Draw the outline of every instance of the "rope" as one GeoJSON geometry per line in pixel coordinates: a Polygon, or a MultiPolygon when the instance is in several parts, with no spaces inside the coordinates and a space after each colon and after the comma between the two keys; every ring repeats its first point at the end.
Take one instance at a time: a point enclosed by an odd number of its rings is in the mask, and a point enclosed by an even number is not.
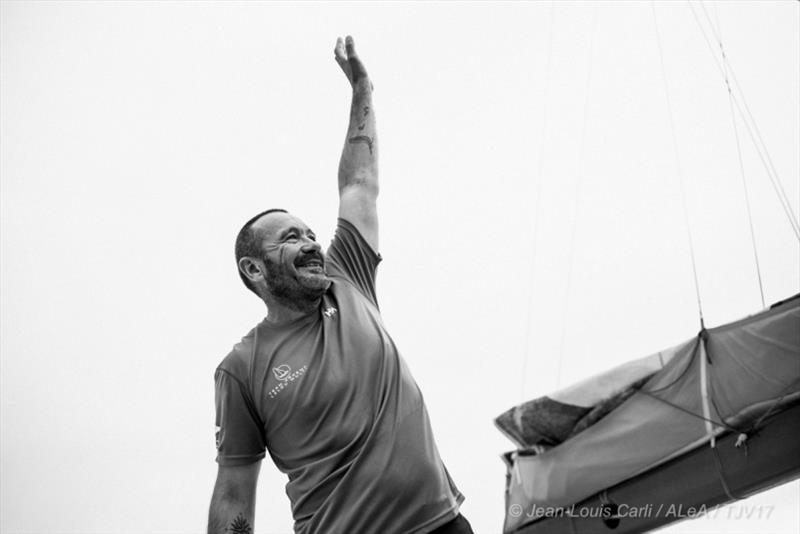
{"type": "Polygon", "coordinates": [[[593,67],[592,55],[597,23],[597,12],[596,5],[594,5],[592,14],[591,31],[589,45],[589,64],[587,73],[586,90],[583,112],[583,121],[579,148],[578,165],[578,174],[575,187],[575,205],[570,237],[568,267],[564,303],[562,314],[562,325],[559,348],[559,355],[557,373],[557,387],[560,387],[564,355],[564,350],[566,330],[566,321],[571,292],[572,274],[573,270],[575,241],[581,188],[583,180],[583,164],[585,148],[587,117],[593,67]]]}
{"type": "Polygon", "coordinates": [[[714,420],[709,417],[706,417],[667,400],[652,394],[651,392],[641,389],[638,392],[663,403],[673,408],[683,412],[693,417],[712,424],[718,426],[722,427],[732,432],[740,433],[740,431],[721,420],[714,420]]]}
{"type": "Polygon", "coordinates": [[[763,284],[757,248],[748,189],[744,170],[737,124],[733,106],[732,96],[730,90],[730,86],[728,86],[729,100],[729,105],[736,143],[740,172],[744,194],[748,221],[755,264],[760,294],[762,309],[766,308],[763,284]]]}
{"type": "Polygon", "coordinates": [[[774,401],[770,407],[750,428],[747,433],[752,433],[757,432],[759,428],[765,419],[774,412],[775,408],[779,405],[788,394],[792,393],[791,388],[799,383],[800,379],[796,379],[796,380],[786,386],[779,397],[774,401]]]}
{"type": "Polygon", "coordinates": [[[528,291],[528,304],[525,342],[523,355],[520,398],[523,402],[526,398],[525,394],[527,374],[527,367],[529,356],[533,302],[533,287],[535,279],[536,256],[538,239],[540,204],[542,184],[542,176],[545,144],[548,122],[548,102],[551,72],[552,47],[554,12],[554,4],[551,0],[550,7],[550,14],[548,30],[547,58],[543,104],[540,154],[537,171],[536,199],[534,208],[533,235],[530,272],[528,291]]]}
{"type": "Polygon", "coordinates": [[[693,241],[686,203],[686,197],[683,180],[683,175],[680,162],[677,140],[676,136],[668,87],[660,37],[654,2],[651,0],[651,6],[653,17],[660,61],[667,108],[671,134],[680,189],[684,219],[686,228],[695,289],[701,329],[705,329],[704,324],[702,305],[701,301],[694,249],[693,241]]]}
{"type": "MultiPolygon", "coordinates": [[[[800,242],[800,228],[776,171],[751,112],[732,67],[728,64],[728,68],[735,87],[741,98],[747,113],[746,115],[734,94],[733,100],[746,128],[755,149],[780,202],[782,207],[797,238],[800,242]],[[748,121],[748,116],[752,126],[748,121]]],[[[724,78],[725,71],[717,58],[712,45],[691,3],[688,3],[690,9],[717,67],[724,78]]]]}
{"type": "Polygon", "coordinates": [[[724,476],[724,471],[720,457],[718,451],[716,447],[711,447],[713,457],[714,457],[717,470],[721,484],[728,498],[733,501],[740,500],[741,498],[734,495],[731,491],[724,476]]]}
{"type": "Polygon", "coordinates": [[[740,141],[735,113],[733,105],[733,95],[728,75],[729,65],[721,37],[721,31],[715,4],[715,17],[717,21],[716,35],[718,36],[718,40],[721,56],[723,59],[723,72],[728,96],[729,106],[736,144],[739,165],[743,188],[751,240],[761,300],[762,309],[766,308],[763,285],[752,217],[751,206],[744,168],[740,141]]]}
{"type": "MultiPolygon", "coordinates": [[[[769,153],[761,135],[756,122],[736,78],[735,73],[727,59],[727,56],[722,55],[723,63],[730,72],[748,115],[761,147],[763,147],[768,173],[771,171],[770,179],[774,178],[773,186],[776,188],[776,192],[784,205],[788,216],[793,227],[797,231],[800,227],[794,214],[787,196],[773,164],[772,159],[769,153]]],[[[714,28],[704,4],[701,0],[699,1],[714,36],[714,37],[722,48],[721,38],[717,29],[714,28]]],[[[710,45],[704,33],[704,37],[708,45],[710,45]]]]}
{"type": "MultiPolygon", "coordinates": [[[[752,113],[744,97],[744,93],[739,86],[734,72],[728,61],[726,56],[723,55],[723,61],[726,65],[742,97],[742,101],[750,119],[753,124],[754,130],[763,149],[770,168],[775,179],[775,184],[787,208],[787,214],[793,224],[793,228],[797,231],[800,227],[796,216],[793,212],[792,208],[778,175],[771,157],[764,142],[752,113]]],[[[714,35],[721,47],[721,38],[711,23],[710,18],[703,2],[700,0],[701,7],[714,35]]]]}

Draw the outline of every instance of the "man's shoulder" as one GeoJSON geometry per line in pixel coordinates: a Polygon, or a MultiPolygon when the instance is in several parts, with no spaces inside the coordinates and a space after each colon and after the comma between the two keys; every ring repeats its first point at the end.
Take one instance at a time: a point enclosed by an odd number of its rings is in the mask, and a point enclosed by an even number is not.
{"type": "Polygon", "coordinates": [[[345,276],[340,274],[328,275],[332,282],[329,292],[341,303],[340,301],[349,299],[355,301],[363,301],[371,304],[371,301],[366,297],[364,295],[361,289],[351,280],[345,276]]]}
{"type": "Polygon", "coordinates": [[[232,348],[226,356],[222,360],[218,366],[217,371],[223,371],[232,375],[240,379],[244,379],[248,374],[254,352],[256,341],[256,333],[259,326],[256,326],[237,343],[232,348]]]}

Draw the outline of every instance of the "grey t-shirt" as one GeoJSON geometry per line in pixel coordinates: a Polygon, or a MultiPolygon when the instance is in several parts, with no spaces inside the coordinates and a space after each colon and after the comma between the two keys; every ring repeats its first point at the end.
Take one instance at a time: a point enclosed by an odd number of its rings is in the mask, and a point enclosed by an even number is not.
{"type": "Polygon", "coordinates": [[[291,501],[295,532],[305,534],[426,533],[454,518],[463,499],[440,459],[420,391],[383,324],[375,295],[375,271],[381,259],[351,224],[340,218],[336,234],[327,254],[326,267],[332,283],[317,311],[286,324],[272,325],[263,321],[238,343],[216,370],[217,460],[221,465],[242,465],[263,459],[267,448],[276,466],[289,477],[285,490],[291,501]]]}

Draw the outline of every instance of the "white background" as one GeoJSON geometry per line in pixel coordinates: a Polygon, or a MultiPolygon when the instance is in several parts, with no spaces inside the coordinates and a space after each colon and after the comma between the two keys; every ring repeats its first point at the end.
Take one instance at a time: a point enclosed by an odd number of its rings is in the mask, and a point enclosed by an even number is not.
{"type": "MultiPolygon", "coordinates": [[[[677,149],[673,145],[651,3],[239,3],[2,3],[2,167],[2,442],[2,532],[202,532],[215,473],[213,370],[222,357],[266,312],[238,280],[233,255],[234,235],[251,214],[279,206],[298,214],[328,243],[337,210],[336,171],[348,117],[349,88],[332,57],[336,36],[352,33],[373,80],[381,150],[381,265],[378,291],[385,319],[424,393],[442,456],[467,500],[462,509],[478,533],[500,532],[505,472],[499,454],[514,447],[492,427],[492,418],[518,402],[690,338],[700,329],[685,222],[692,230],[705,323],[711,327],[762,309],[731,116],[724,82],[686,2],[655,4],[677,149]],[[683,216],[680,181],[685,184],[688,217],[683,216]]],[[[786,2],[706,3],[792,205],[799,210],[800,3],[786,2]]],[[[798,243],[741,121],[742,154],[767,305],[799,291],[798,243]]],[[[768,520],[702,519],[669,527],[670,532],[798,532],[797,481],[749,501],[774,508],[768,520]]],[[[279,533],[292,530],[281,474],[267,461],[262,469],[256,516],[257,532],[279,533]]],[[[710,32],[701,4],[693,9],[710,32]]]]}

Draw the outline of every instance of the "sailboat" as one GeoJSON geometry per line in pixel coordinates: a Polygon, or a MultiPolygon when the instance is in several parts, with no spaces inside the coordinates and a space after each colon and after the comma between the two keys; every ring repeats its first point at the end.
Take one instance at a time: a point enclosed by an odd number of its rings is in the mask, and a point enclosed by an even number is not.
{"type": "MultiPolygon", "coordinates": [[[[496,427],[516,445],[516,449],[502,455],[506,468],[504,534],[635,532],[647,531],[681,520],[697,518],[717,507],[749,496],[800,477],[800,327],[800,293],[767,306],[762,293],[762,310],[738,320],[706,329],[701,307],[694,259],[692,255],[700,318],[700,332],[682,343],[629,362],[565,388],[514,406],[495,419],[496,427]]],[[[800,228],[742,95],[735,98],[736,83],[719,36],[715,35],[722,55],[717,61],[730,97],[754,143],[796,236],[800,239],[800,228]]]]}
{"type": "Polygon", "coordinates": [[[550,532],[642,532],[679,520],[695,518],[716,507],[800,477],[800,329],[800,293],[750,317],[705,330],[682,344],[621,366],[550,395],[516,406],[496,419],[497,426],[519,446],[517,450],[505,455],[507,470],[505,531],[526,534],[550,532]]]}

